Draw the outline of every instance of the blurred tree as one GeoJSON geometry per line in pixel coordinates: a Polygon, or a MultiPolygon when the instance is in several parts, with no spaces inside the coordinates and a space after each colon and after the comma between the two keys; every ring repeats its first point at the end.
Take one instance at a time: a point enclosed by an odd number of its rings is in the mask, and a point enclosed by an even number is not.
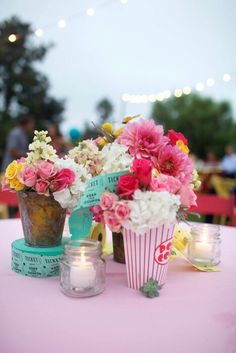
{"type": "Polygon", "coordinates": [[[190,150],[200,158],[205,158],[207,151],[214,151],[220,158],[224,153],[224,147],[230,143],[234,144],[236,141],[236,124],[233,118],[230,104],[224,101],[220,102],[215,102],[213,99],[195,94],[190,94],[177,98],[173,97],[163,102],[157,102],[153,105],[152,114],[152,118],[158,123],[163,124],[166,130],[173,129],[182,133],[188,138],[189,142],[190,150]]]}
{"type": "Polygon", "coordinates": [[[96,109],[100,118],[101,123],[103,123],[108,120],[111,115],[113,111],[113,106],[111,102],[108,99],[104,98],[97,104],[96,109]]]}
{"type": "Polygon", "coordinates": [[[13,17],[0,23],[0,127],[0,150],[2,150],[5,137],[8,131],[22,113],[28,113],[34,117],[39,128],[43,126],[44,121],[48,121],[58,123],[62,120],[62,113],[64,109],[64,101],[53,98],[49,93],[50,86],[47,77],[38,71],[35,67],[35,63],[42,61],[52,45],[36,45],[32,40],[32,35],[33,31],[29,23],[21,22],[17,17],[13,17]],[[10,42],[7,37],[12,34],[15,34],[17,39],[15,42],[10,42]]]}

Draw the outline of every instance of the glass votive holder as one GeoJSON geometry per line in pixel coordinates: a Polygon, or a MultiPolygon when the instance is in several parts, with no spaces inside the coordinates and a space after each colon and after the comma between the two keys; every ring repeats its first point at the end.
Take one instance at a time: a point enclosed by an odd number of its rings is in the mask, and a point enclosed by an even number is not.
{"type": "Polygon", "coordinates": [[[105,287],[105,262],[102,256],[102,245],[100,241],[86,240],[70,240],[65,245],[64,252],[60,264],[60,286],[63,293],[69,296],[76,297],[87,297],[97,295],[104,291],[105,287]]]}
{"type": "Polygon", "coordinates": [[[221,245],[220,228],[218,225],[204,224],[194,224],[191,229],[190,237],[188,245],[188,257],[191,262],[197,265],[216,265],[220,263],[221,257],[221,245]]]}

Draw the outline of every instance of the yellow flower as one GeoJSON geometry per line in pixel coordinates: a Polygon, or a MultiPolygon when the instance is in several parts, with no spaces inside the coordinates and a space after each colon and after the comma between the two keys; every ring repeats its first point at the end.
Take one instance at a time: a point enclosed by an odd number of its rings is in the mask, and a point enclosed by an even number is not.
{"type": "Polygon", "coordinates": [[[122,123],[124,123],[125,124],[134,119],[140,117],[140,114],[137,114],[139,115],[125,117],[122,121],[122,123]]]}
{"type": "Polygon", "coordinates": [[[15,190],[18,191],[20,191],[24,189],[24,185],[20,183],[20,182],[16,176],[15,178],[11,179],[10,182],[10,187],[15,190]]]}
{"type": "Polygon", "coordinates": [[[106,138],[107,137],[101,137],[97,142],[96,141],[97,145],[99,148],[103,148],[108,142],[106,138]]]}
{"type": "Polygon", "coordinates": [[[18,164],[16,160],[15,160],[11,162],[6,169],[5,176],[6,178],[11,180],[12,179],[17,175],[18,171],[18,164]]]}
{"type": "Polygon", "coordinates": [[[178,140],[176,143],[176,144],[181,151],[186,154],[190,153],[189,152],[189,149],[187,145],[186,146],[182,140],[178,140]]]}
{"type": "Polygon", "coordinates": [[[177,225],[175,229],[173,241],[173,247],[174,247],[178,250],[182,252],[184,252],[189,240],[189,233],[181,227],[177,225]]]}
{"type": "Polygon", "coordinates": [[[17,170],[17,175],[19,173],[24,166],[24,163],[18,163],[17,170]]]}
{"type": "Polygon", "coordinates": [[[113,131],[113,127],[112,124],[108,123],[104,123],[102,126],[103,129],[111,133],[113,131]]]}
{"type": "Polygon", "coordinates": [[[152,177],[154,177],[154,178],[158,176],[159,173],[157,169],[155,168],[153,168],[152,171],[152,177]]]}
{"type": "Polygon", "coordinates": [[[113,132],[113,136],[116,138],[119,137],[122,132],[123,132],[124,128],[125,127],[121,127],[119,128],[113,132]]]}

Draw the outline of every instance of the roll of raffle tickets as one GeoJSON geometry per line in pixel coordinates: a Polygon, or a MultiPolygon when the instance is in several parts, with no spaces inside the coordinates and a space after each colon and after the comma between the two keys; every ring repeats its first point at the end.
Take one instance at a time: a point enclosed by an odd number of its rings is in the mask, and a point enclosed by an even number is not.
{"type": "Polygon", "coordinates": [[[48,277],[57,276],[59,273],[59,264],[64,248],[64,244],[69,238],[63,238],[62,244],[59,246],[46,248],[32,247],[26,245],[24,239],[20,239],[16,240],[12,243],[12,270],[17,273],[27,276],[34,277],[48,277]]]}

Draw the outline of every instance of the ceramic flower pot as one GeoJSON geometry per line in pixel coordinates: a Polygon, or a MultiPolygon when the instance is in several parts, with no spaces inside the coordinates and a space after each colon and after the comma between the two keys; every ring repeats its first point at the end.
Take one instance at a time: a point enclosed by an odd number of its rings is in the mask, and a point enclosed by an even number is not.
{"type": "Polygon", "coordinates": [[[136,233],[131,229],[124,228],[123,232],[127,278],[129,287],[135,289],[139,289],[152,278],[158,282],[161,286],[165,283],[168,269],[168,261],[171,249],[175,225],[174,224],[169,226],[163,225],[155,228],[149,229],[149,231],[141,235],[136,233]]]}
{"type": "Polygon", "coordinates": [[[124,247],[123,236],[122,232],[120,233],[113,232],[112,234],[113,244],[113,258],[115,262],[121,263],[125,264],[125,256],[124,247]]]}
{"type": "Polygon", "coordinates": [[[66,214],[66,209],[63,209],[57,201],[52,196],[48,196],[40,195],[35,192],[17,192],[18,197],[20,213],[24,236],[26,244],[30,246],[43,247],[51,247],[59,245],[61,242],[64,226],[66,214]]]}

